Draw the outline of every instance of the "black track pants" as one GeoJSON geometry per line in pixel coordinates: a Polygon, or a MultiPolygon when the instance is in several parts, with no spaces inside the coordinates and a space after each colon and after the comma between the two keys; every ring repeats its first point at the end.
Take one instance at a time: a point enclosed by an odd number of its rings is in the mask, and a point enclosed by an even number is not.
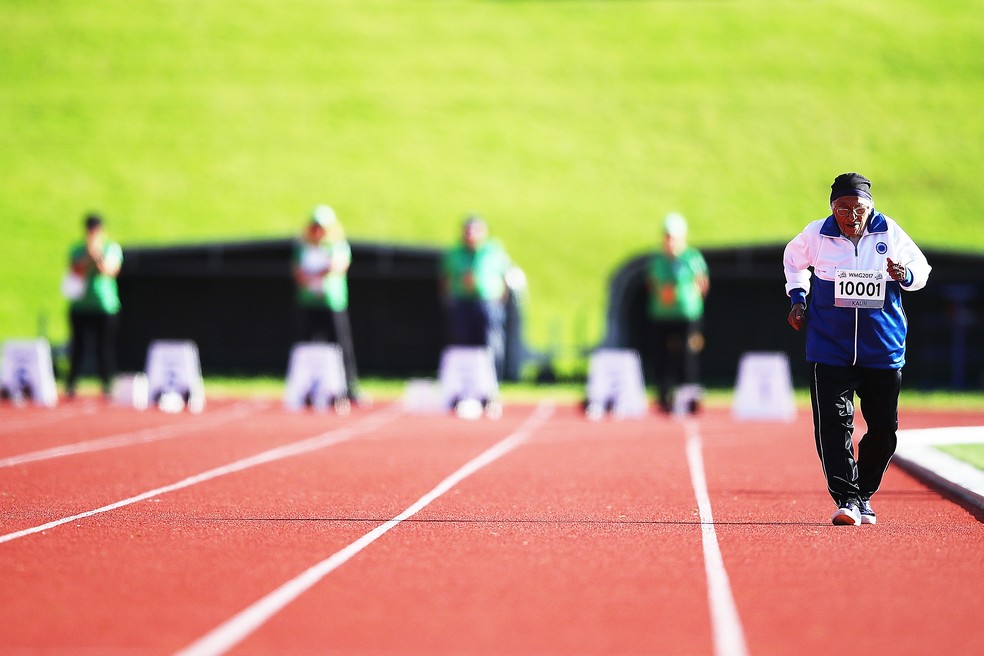
{"type": "Polygon", "coordinates": [[[358,393],[358,378],[352,330],[347,310],[339,311],[333,311],[326,307],[303,307],[300,313],[300,339],[308,341],[323,341],[337,343],[341,349],[349,397],[355,397],[358,393]]]}
{"type": "Polygon", "coordinates": [[[811,387],[815,440],[830,495],[837,504],[850,500],[868,499],[877,491],[897,444],[898,414],[898,401],[901,384],[901,369],[878,369],[853,366],[844,367],[813,364],[811,375],[811,387]],[[852,441],[854,426],[854,399],[856,393],[860,401],[860,408],[868,429],[858,444],[856,458],[852,441]]]}
{"type": "Polygon", "coordinates": [[[701,327],[701,321],[676,320],[654,320],[649,322],[652,342],[654,382],[656,386],[659,405],[665,411],[672,410],[675,388],[682,384],[698,383],[699,369],[698,357],[701,327]]]}
{"type": "Polygon", "coordinates": [[[69,352],[70,358],[70,366],[66,384],[67,390],[73,394],[80,374],[88,342],[91,340],[95,349],[97,370],[104,394],[109,394],[111,385],[111,379],[115,372],[116,359],[115,354],[118,326],[118,315],[77,310],[70,310],[71,339],[69,352]]]}

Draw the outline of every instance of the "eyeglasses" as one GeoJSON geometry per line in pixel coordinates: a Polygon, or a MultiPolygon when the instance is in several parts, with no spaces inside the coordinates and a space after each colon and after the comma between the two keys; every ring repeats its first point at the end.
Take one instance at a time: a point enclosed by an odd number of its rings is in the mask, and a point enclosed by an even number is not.
{"type": "Polygon", "coordinates": [[[852,208],[843,207],[835,208],[833,213],[840,218],[846,218],[850,215],[860,218],[865,216],[869,210],[867,206],[860,205],[852,208]]]}

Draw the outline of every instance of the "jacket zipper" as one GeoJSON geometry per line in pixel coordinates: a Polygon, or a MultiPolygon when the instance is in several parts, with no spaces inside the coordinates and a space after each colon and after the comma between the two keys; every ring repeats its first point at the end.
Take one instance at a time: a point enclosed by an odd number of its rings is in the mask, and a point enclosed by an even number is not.
{"type": "MultiPolygon", "coordinates": [[[[859,308],[855,307],[855,318],[853,346],[854,352],[852,366],[857,365],[858,349],[859,308]]],[[[855,269],[858,269],[859,265],[859,248],[860,240],[863,239],[863,234],[859,239],[857,243],[851,242],[854,248],[855,254],[855,269]]]]}

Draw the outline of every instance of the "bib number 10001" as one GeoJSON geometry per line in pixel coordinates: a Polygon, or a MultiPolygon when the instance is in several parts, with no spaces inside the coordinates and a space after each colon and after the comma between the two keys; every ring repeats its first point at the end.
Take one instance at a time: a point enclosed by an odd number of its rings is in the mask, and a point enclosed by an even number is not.
{"type": "Polygon", "coordinates": [[[836,274],[834,299],[836,307],[861,308],[880,308],[884,306],[885,290],[884,274],[879,271],[866,271],[838,270],[836,274]]]}
{"type": "Polygon", "coordinates": [[[839,295],[847,297],[855,296],[862,297],[882,297],[882,283],[868,282],[838,281],[839,291],[839,295]]]}

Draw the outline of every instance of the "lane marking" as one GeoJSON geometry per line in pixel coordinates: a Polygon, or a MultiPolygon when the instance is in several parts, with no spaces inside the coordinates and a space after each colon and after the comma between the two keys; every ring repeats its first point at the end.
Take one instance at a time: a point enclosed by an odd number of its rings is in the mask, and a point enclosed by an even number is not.
{"type": "Polygon", "coordinates": [[[743,630],[716,535],[702,454],[702,440],[695,420],[686,420],[685,425],[687,435],[686,450],[691,479],[697,501],[701,526],[703,552],[708,589],[708,598],[713,632],[714,654],[718,656],[748,656],[748,650],[743,630]]]}
{"type": "Polygon", "coordinates": [[[0,468],[10,467],[33,462],[151,442],[176,437],[182,434],[209,428],[250,415],[269,404],[256,404],[238,403],[228,410],[224,410],[204,417],[199,421],[185,424],[158,426],[70,444],[57,446],[4,458],[0,458],[0,468]]]}
{"type": "Polygon", "coordinates": [[[358,424],[334,429],[294,443],[277,447],[189,477],[172,484],[156,488],[120,501],[85,512],[51,521],[44,524],[0,536],[0,544],[8,542],[82,519],[114,510],[227,475],[294,456],[308,453],[352,439],[360,434],[374,430],[399,416],[400,412],[398,405],[390,409],[381,411],[372,415],[358,424]]]}
{"type": "Polygon", "coordinates": [[[945,427],[914,429],[906,429],[898,430],[899,446],[918,445],[938,445],[984,443],[984,426],[956,426],[954,427],[945,427]]]}
{"type": "Polygon", "coordinates": [[[285,583],[177,653],[178,656],[208,656],[222,654],[234,647],[288,605],[327,576],[402,522],[410,518],[468,477],[508,453],[527,440],[531,434],[554,414],[554,405],[541,403],[530,416],[513,433],[471,460],[445,479],[401,513],[285,583]]]}

